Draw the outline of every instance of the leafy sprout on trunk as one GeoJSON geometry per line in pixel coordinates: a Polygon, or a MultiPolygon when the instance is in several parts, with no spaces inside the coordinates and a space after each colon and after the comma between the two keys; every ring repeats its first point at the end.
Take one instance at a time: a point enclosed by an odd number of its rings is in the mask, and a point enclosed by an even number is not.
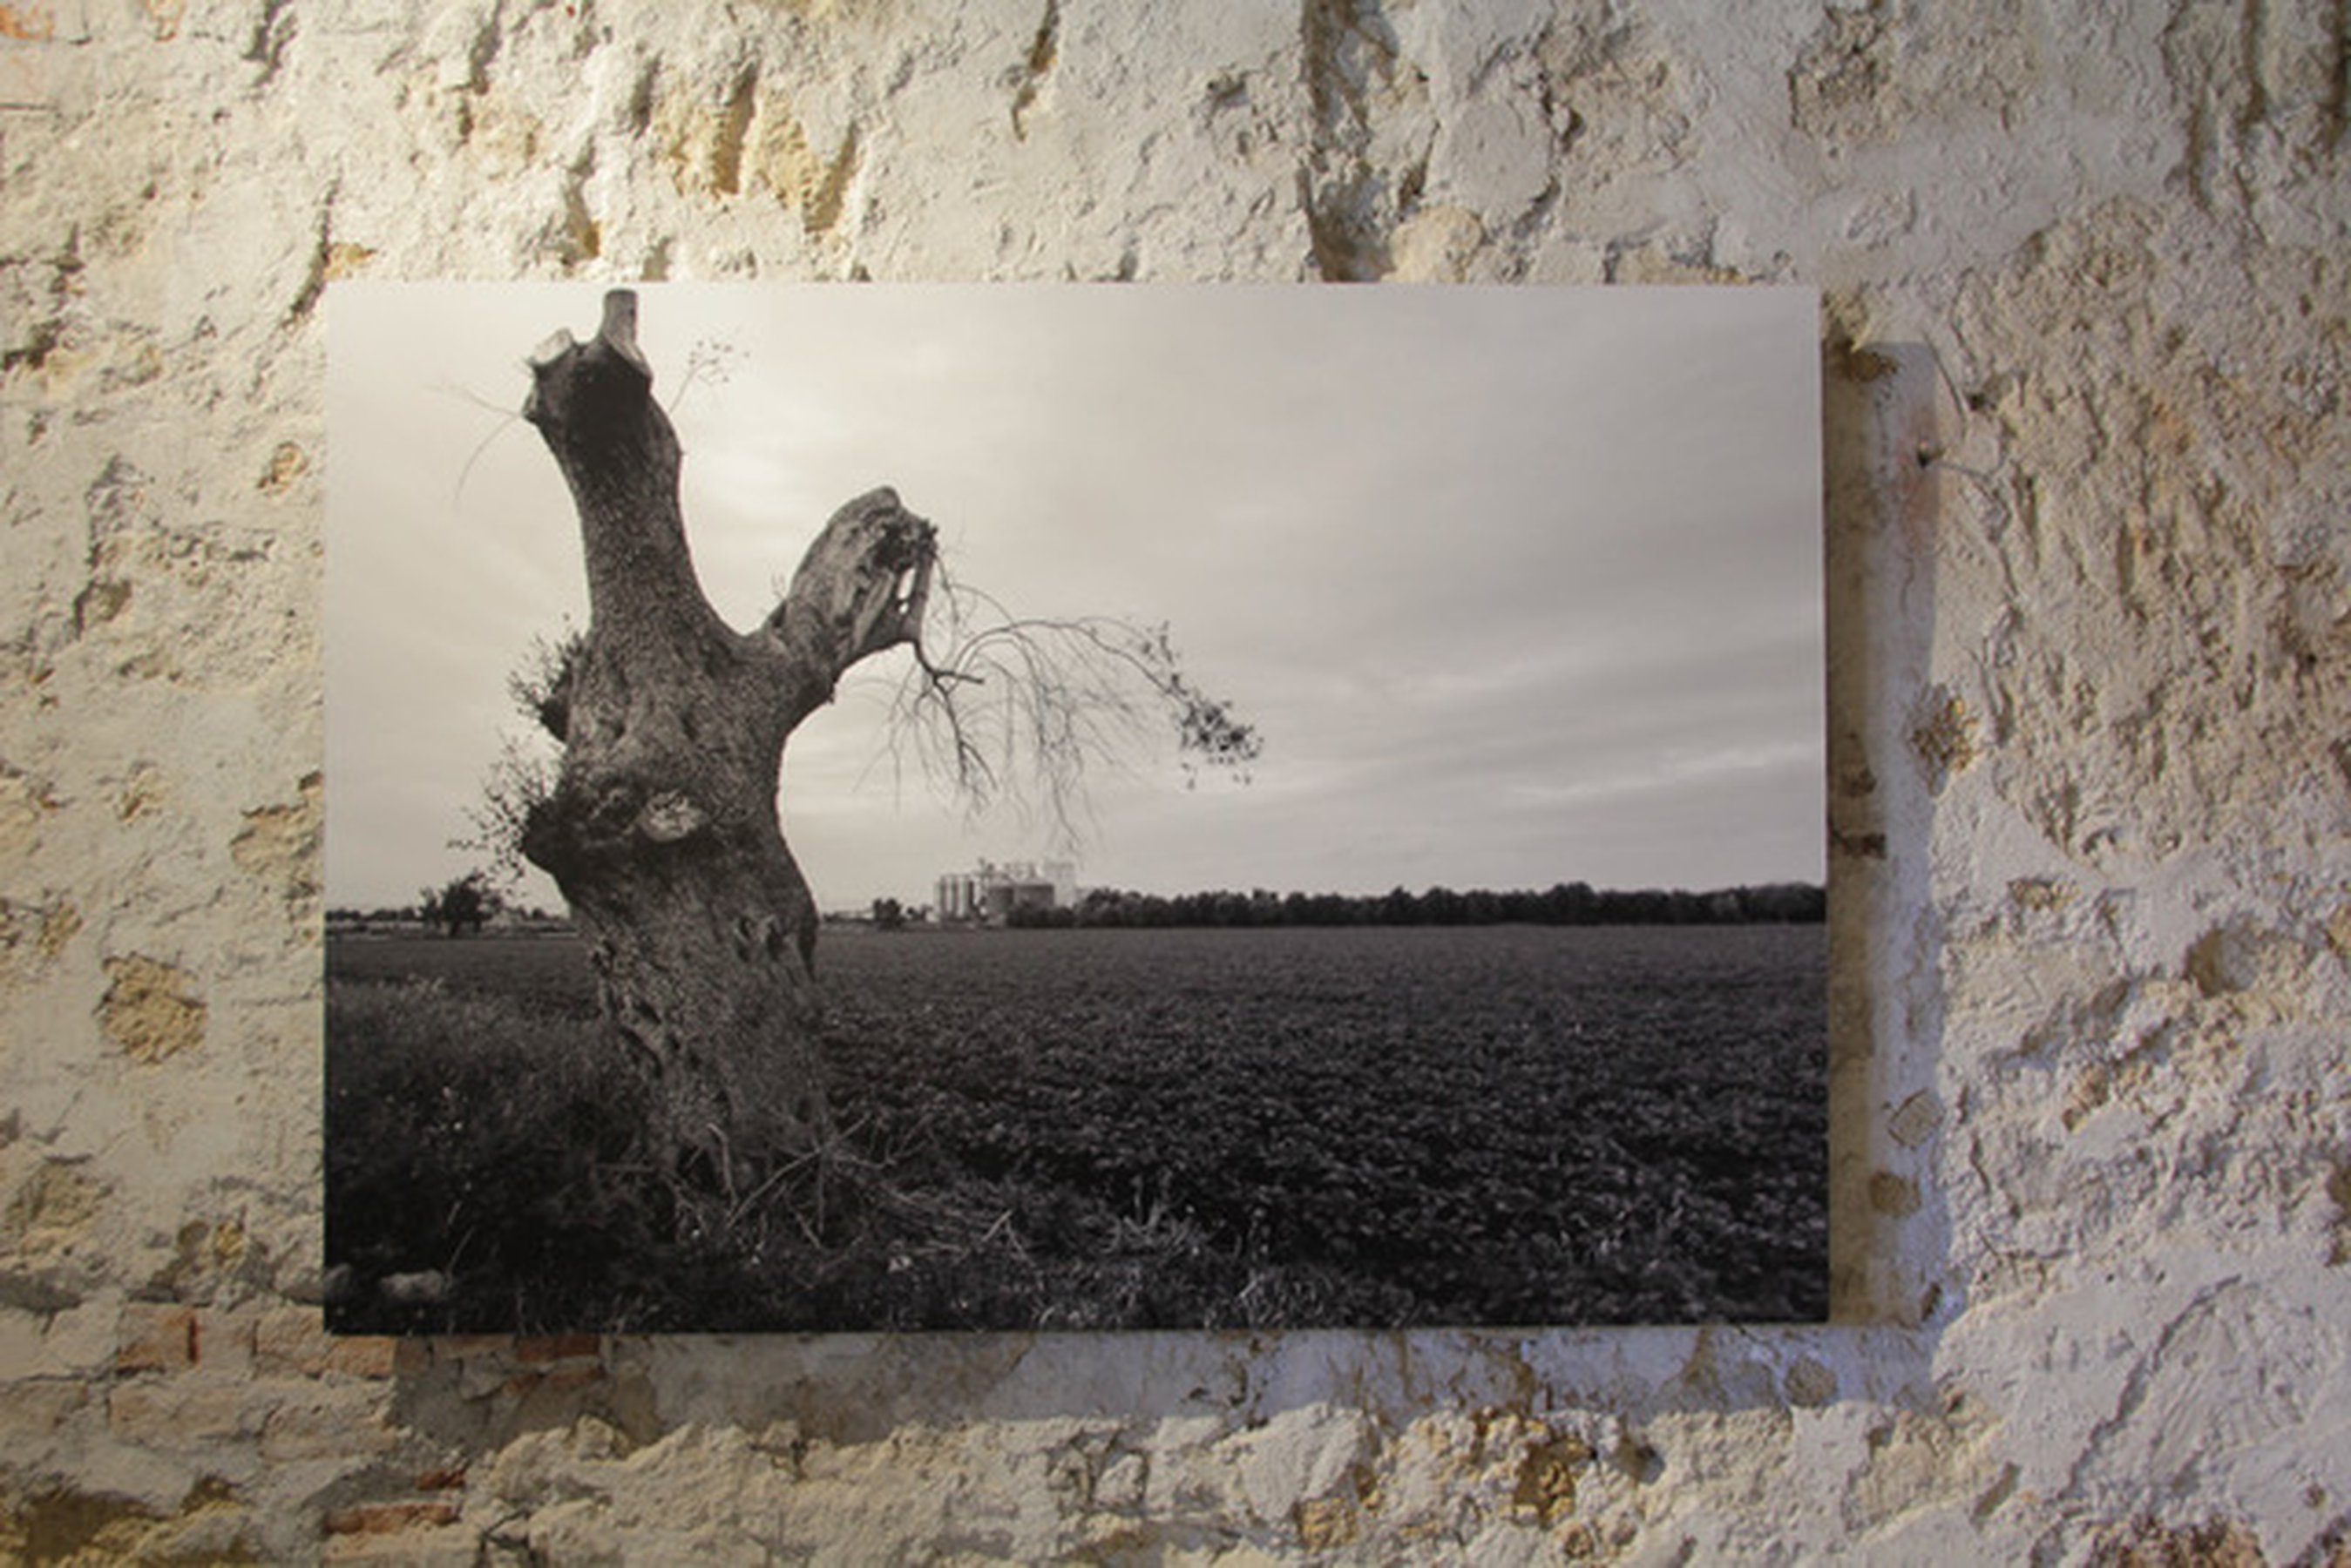
{"type": "MultiPolygon", "coordinates": [[[[451,846],[486,857],[488,876],[497,887],[512,891],[528,869],[521,846],[531,811],[552,795],[557,781],[557,762],[536,742],[509,733],[502,736],[499,752],[483,780],[480,797],[465,810],[472,833],[451,841],[451,846]]],[[[573,683],[585,642],[584,633],[568,623],[559,637],[535,636],[520,665],[507,675],[507,694],[519,712],[560,746],[567,739],[573,683]]]]}

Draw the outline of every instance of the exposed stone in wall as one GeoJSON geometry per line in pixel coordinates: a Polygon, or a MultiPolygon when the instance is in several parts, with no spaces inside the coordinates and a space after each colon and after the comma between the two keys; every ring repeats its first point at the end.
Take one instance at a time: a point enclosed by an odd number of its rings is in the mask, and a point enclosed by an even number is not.
{"type": "Polygon", "coordinates": [[[0,1554],[42,1560],[725,1561],[775,1556],[1411,1560],[2329,1562],[2351,1541],[2351,354],[2342,8],[2322,1],[1763,5],[1307,0],[1295,6],[1099,6],[1071,0],[681,5],[47,0],[0,6],[0,1554]],[[320,1331],[317,1125],[323,298],[345,277],[1810,282],[1824,291],[1836,980],[1835,1324],[1787,1330],[837,1340],[329,1340],[320,1331]]]}
{"type": "Polygon", "coordinates": [[[99,1005],[105,1035],[135,1063],[156,1063],[201,1045],[206,1008],[192,990],[193,977],[185,971],[141,954],[106,961],[111,982],[99,1005]]]}

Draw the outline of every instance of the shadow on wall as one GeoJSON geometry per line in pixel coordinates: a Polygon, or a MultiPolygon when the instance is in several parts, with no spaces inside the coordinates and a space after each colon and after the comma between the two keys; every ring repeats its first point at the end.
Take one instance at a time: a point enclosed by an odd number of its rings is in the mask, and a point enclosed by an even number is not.
{"type": "Polygon", "coordinates": [[[806,1438],[839,1444],[871,1442],[910,1422],[936,1426],[947,1408],[976,1423],[1111,1418],[1132,1429],[1206,1417],[1228,1430],[1311,1407],[1344,1407],[1398,1428],[1437,1409],[1503,1410],[1538,1422],[1579,1412],[1635,1426],[1659,1414],[1820,1407],[1847,1398],[1921,1407],[1931,1401],[1934,1344],[1961,1304],[1958,1282],[1946,1277],[1950,1224],[1932,1176],[1942,1114],[1934,1085],[1941,1049],[1940,944],[1925,851],[1939,780],[1914,761],[1917,694],[1926,690],[1934,633],[1935,484],[1930,470],[1941,379],[1930,349],[1916,345],[1858,347],[1832,336],[1823,362],[1831,950],[1830,1041],[1831,1321],[1822,1324],[1379,1332],[864,1334],[428,1341],[401,1357],[397,1407],[403,1425],[472,1448],[593,1415],[643,1442],[689,1422],[750,1428],[788,1421],[806,1438]],[[521,1400],[482,1398],[493,1365],[511,1364],[532,1388],[521,1400]],[[563,1377],[534,1376],[552,1355],[563,1377]]]}

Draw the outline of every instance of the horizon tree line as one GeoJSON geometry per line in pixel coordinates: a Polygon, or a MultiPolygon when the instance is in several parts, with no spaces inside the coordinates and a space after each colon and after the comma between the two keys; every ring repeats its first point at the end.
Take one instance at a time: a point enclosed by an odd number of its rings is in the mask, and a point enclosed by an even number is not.
{"type": "MultiPolygon", "coordinates": [[[[1707,890],[1675,888],[1604,889],[1574,880],[1541,889],[1455,889],[1440,885],[1416,893],[1399,885],[1382,894],[1214,889],[1170,895],[1120,888],[1089,888],[1075,905],[1009,910],[1005,924],[1013,929],[1112,929],[1530,925],[1663,925],[1822,924],[1827,915],[1825,887],[1802,881],[1757,884],[1707,890]]],[[[485,878],[475,871],[450,885],[459,898],[428,889],[419,905],[405,908],[330,909],[329,919],[339,922],[415,920],[458,934],[447,918],[485,878]]],[[[869,916],[877,929],[897,930],[930,919],[929,909],[892,898],[877,898],[869,916]]],[[[533,908],[519,912],[535,924],[563,919],[533,908]]],[[[495,891],[486,889],[490,909],[505,907],[495,891]]]]}
{"type": "Polygon", "coordinates": [[[1430,888],[1416,894],[1400,886],[1376,895],[1218,889],[1170,896],[1112,888],[1090,888],[1073,906],[1012,910],[1006,922],[1016,928],[1261,928],[1288,926],[1710,925],[1821,923],[1826,919],[1826,891],[1823,886],[1796,882],[1749,885],[1701,891],[1677,888],[1596,889],[1585,881],[1560,882],[1543,890],[1430,888]]]}

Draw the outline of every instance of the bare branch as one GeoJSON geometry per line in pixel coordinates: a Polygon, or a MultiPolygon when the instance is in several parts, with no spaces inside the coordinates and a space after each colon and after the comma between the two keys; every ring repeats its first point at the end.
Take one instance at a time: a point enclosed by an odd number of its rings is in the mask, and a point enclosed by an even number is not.
{"type": "Polygon", "coordinates": [[[933,784],[977,815],[1002,800],[1041,817],[1065,845],[1081,840],[1088,784],[1099,769],[1122,767],[1173,729],[1178,759],[1189,779],[1208,767],[1243,777],[1261,751],[1261,736],[1223,701],[1208,697],[1190,682],[1166,629],[1105,617],[1055,618],[1016,616],[991,596],[950,578],[941,566],[931,616],[890,706],[888,722],[892,756],[910,753],[933,784]]]}

